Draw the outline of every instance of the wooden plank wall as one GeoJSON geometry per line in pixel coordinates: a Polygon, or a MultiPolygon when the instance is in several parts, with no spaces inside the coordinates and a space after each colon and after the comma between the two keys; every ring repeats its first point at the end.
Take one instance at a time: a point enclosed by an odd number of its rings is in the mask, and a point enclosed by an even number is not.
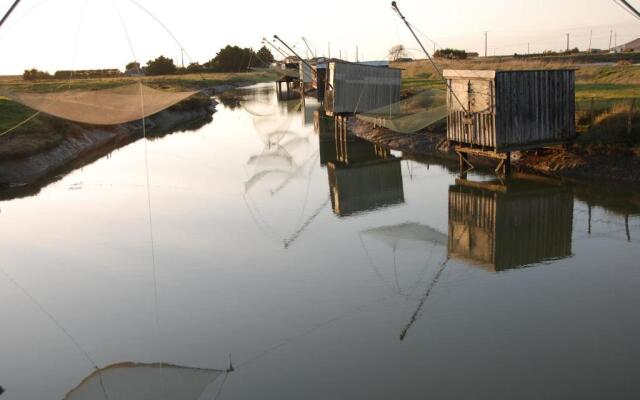
{"type": "Polygon", "coordinates": [[[366,112],[400,101],[401,75],[401,70],[379,67],[374,67],[349,63],[335,63],[333,81],[332,104],[327,105],[327,112],[336,114],[366,112]]]}
{"type": "Polygon", "coordinates": [[[498,271],[526,266],[548,260],[562,259],[572,255],[573,197],[571,191],[564,188],[545,188],[520,194],[496,192],[459,186],[451,186],[449,194],[449,252],[451,256],[474,261],[485,267],[498,271]]]}
{"type": "Polygon", "coordinates": [[[565,141],[575,136],[575,71],[569,70],[546,70],[542,71],[502,71],[496,73],[496,146],[497,150],[530,145],[540,143],[556,143],[565,141]]]}
{"type": "Polygon", "coordinates": [[[448,119],[448,140],[461,143],[466,143],[493,148],[496,146],[495,123],[496,118],[494,113],[475,113],[471,114],[472,123],[468,125],[465,121],[467,120],[463,111],[456,111],[449,114],[448,119]]]}

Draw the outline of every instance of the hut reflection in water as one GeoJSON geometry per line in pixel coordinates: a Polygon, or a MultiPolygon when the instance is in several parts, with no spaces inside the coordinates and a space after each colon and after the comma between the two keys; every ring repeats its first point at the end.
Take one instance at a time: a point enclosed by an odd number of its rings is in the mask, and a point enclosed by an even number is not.
{"type": "Polygon", "coordinates": [[[401,158],[393,156],[389,150],[353,136],[343,135],[336,132],[332,120],[317,111],[315,115],[315,127],[319,138],[320,158],[321,165],[327,166],[331,201],[334,213],[339,216],[348,216],[389,206],[404,203],[404,193],[401,168],[401,158]]]}
{"type": "Polygon", "coordinates": [[[574,198],[570,188],[522,180],[510,180],[504,184],[493,182],[481,183],[458,179],[449,191],[449,257],[465,260],[491,271],[496,272],[522,267],[546,261],[566,258],[572,256],[572,235],[574,198]]]}

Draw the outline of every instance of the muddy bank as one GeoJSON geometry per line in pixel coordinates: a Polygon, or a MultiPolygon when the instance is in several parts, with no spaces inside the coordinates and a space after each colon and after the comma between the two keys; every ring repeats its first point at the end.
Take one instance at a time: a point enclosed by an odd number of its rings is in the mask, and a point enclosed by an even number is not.
{"type": "MultiPolygon", "coordinates": [[[[626,183],[640,183],[640,155],[631,150],[582,147],[578,145],[570,147],[523,153],[519,152],[512,153],[512,164],[515,169],[556,177],[587,181],[592,180],[626,183]]],[[[425,154],[449,160],[457,160],[457,156],[446,140],[444,133],[425,132],[412,134],[395,133],[385,128],[375,127],[369,123],[352,118],[348,121],[350,131],[357,136],[392,149],[415,154],[425,154]]],[[[497,164],[491,160],[475,158],[473,164],[489,167],[497,164]]]]}
{"type": "MultiPolygon", "coordinates": [[[[75,162],[93,154],[109,152],[143,137],[143,127],[140,121],[109,127],[88,125],[64,121],[51,117],[44,116],[40,122],[40,129],[49,129],[56,132],[59,139],[54,141],[48,146],[31,153],[4,154],[0,161],[0,186],[5,188],[10,187],[16,188],[37,183],[50,175],[58,173],[75,162]]],[[[215,102],[209,99],[203,100],[202,98],[188,101],[145,119],[146,134],[150,138],[164,135],[179,129],[186,124],[210,120],[212,115],[215,111],[215,102]]],[[[7,140],[22,140],[18,135],[7,140]]]]}

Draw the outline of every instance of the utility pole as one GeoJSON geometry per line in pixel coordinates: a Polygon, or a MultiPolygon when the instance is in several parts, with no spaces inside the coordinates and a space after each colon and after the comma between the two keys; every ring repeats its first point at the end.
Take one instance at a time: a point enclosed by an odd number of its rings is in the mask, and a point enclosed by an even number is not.
{"type": "Polygon", "coordinates": [[[342,50],[339,50],[339,59],[342,60],[342,50]]]}
{"type": "Polygon", "coordinates": [[[617,32],[614,32],[614,48],[617,54],[618,51],[617,48],[618,47],[617,42],[617,32]]]}
{"type": "Polygon", "coordinates": [[[488,53],[488,31],[486,31],[484,32],[485,40],[485,47],[484,56],[486,57],[488,56],[487,51],[488,53]]]}
{"type": "Polygon", "coordinates": [[[530,43],[527,43],[527,55],[530,55],[530,43]]]}
{"type": "Polygon", "coordinates": [[[593,34],[593,30],[590,30],[589,44],[588,49],[588,53],[591,53],[592,49],[592,42],[593,34]]]}
{"type": "Polygon", "coordinates": [[[357,45],[356,48],[356,62],[359,62],[359,50],[357,45]]]}
{"type": "Polygon", "coordinates": [[[611,30],[610,33],[609,48],[608,47],[609,52],[611,52],[612,46],[613,30],[611,30]]]}
{"type": "Polygon", "coordinates": [[[566,35],[567,41],[567,45],[566,50],[568,54],[570,50],[570,33],[567,33],[566,35]]]}
{"type": "Polygon", "coordinates": [[[330,60],[331,56],[331,45],[329,41],[328,43],[328,57],[330,60]]]}
{"type": "Polygon", "coordinates": [[[181,48],[181,63],[183,71],[185,67],[184,64],[184,50],[185,49],[181,48]]]}

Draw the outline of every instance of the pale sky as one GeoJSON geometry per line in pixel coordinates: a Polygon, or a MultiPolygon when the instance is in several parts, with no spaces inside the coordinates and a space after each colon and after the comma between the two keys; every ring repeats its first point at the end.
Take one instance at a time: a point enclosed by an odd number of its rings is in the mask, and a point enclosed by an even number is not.
{"type": "MultiPolygon", "coordinates": [[[[306,2],[287,0],[262,1],[236,0],[231,1],[201,0],[160,1],[136,0],[156,15],[173,33],[195,61],[204,62],[213,57],[220,48],[229,43],[258,49],[262,37],[271,37],[276,33],[305,54],[305,48],[299,37],[305,36],[320,55],[327,55],[330,42],[332,56],[338,56],[341,49],[344,58],[355,59],[355,47],[359,45],[360,59],[385,59],[389,47],[401,42],[411,49],[418,47],[391,8],[389,0],[326,0],[319,2],[306,2]]],[[[128,0],[23,0],[11,19],[0,30],[0,74],[19,74],[26,68],[34,67],[52,72],[59,69],[121,68],[134,57],[143,63],[162,54],[180,63],[180,47],[156,22],[128,0]],[[130,47],[116,8],[120,13],[132,41],[130,47]]],[[[484,53],[484,30],[489,32],[489,54],[526,53],[528,42],[533,52],[549,49],[560,50],[566,48],[566,33],[571,33],[571,47],[588,48],[591,29],[593,31],[593,48],[608,48],[611,29],[616,32],[618,45],[640,36],[640,23],[610,0],[537,0],[527,1],[505,0],[449,0],[445,1],[399,0],[398,4],[409,20],[423,33],[443,47],[454,47],[484,53]]],[[[4,14],[14,0],[0,0],[0,14],[4,14]]],[[[434,45],[425,38],[425,43],[431,51],[434,45]]],[[[631,0],[632,4],[640,7],[640,0],[631,0]]]]}

